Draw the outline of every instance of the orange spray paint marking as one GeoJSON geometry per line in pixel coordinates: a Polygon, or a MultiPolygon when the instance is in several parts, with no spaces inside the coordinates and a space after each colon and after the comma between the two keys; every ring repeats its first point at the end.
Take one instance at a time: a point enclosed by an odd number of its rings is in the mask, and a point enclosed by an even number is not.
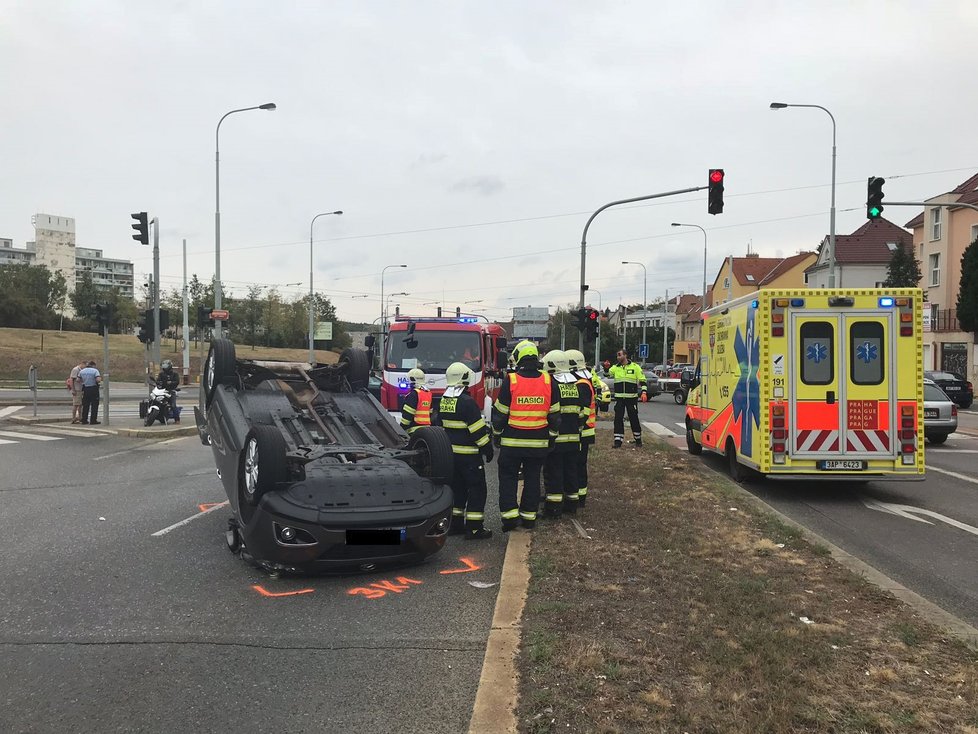
{"type": "Polygon", "coordinates": [[[385,597],[388,592],[401,593],[409,588],[411,584],[418,585],[423,583],[419,580],[412,579],[407,577],[399,576],[394,581],[384,580],[372,583],[366,587],[358,587],[348,590],[348,595],[362,595],[370,599],[375,599],[385,597]]]}
{"type": "Polygon", "coordinates": [[[198,506],[200,512],[204,512],[216,506],[226,504],[223,502],[216,502],[212,503],[200,503],[198,506]]]}
{"type": "Polygon", "coordinates": [[[475,565],[471,559],[466,557],[460,557],[459,559],[465,566],[465,568],[445,570],[438,572],[443,575],[461,573],[466,573],[481,570],[480,566],[475,565]]]}
{"type": "Polygon", "coordinates": [[[293,596],[306,594],[314,592],[314,589],[305,589],[293,591],[281,592],[271,592],[258,585],[253,585],[252,588],[264,597],[272,597],[272,598],[293,596]]]}

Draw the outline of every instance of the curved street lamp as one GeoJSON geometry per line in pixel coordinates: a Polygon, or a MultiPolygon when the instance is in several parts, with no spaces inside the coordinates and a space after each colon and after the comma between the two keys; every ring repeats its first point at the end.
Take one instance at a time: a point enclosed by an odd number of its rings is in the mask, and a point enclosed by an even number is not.
{"type": "Polygon", "coordinates": [[[309,282],[309,329],[308,333],[309,355],[309,361],[310,365],[315,365],[314,344],[314,319],[315,303],[313,285],[313,225],[318,218],[331,215],[343,215],[343,210],[335,210],[337,211],[325,212],[315,215],[312,219],[310,225],[310,259],[309,282]]]}
{"type": "MultiPolygon", "coordinates": [[[[220,212],[219,159],[219,133],[221,124],[229,115],[250,110],[266,110],[271,111],[276,109],[276,103],[266,103],[261,105],[231,110],[223,115],[216,126],[215,139],[216,208],[215,213],[215,283],[214,287],[215,303],[215,310],[222,310],[222,295],[220,249],[220,212]]],[[[215,338],[221,338],[222,322],[219,318],[214,320],[214,332],[215,338]]]]}
{"type": "MultiPolygon", "coordinates": [[[[620,261],[624,264],[640,265],[643,269],[643,304],[642,311],[643,315],[642,332],[642,343],[647,345],[646,336],[647,308],[647,268],[643,263],[632,261],[620,261]]],[[[663,327],[665,330],[665,320],[663,323],[663,327]]]]}
{"type": "Polygon", "coordinates": [[[694,227],[698,229],[703,233],[704,241],[704,256],[703,279],[703,293],[702,310],[705,310],[707,306],[706,299],[707,301],[707,234],[705,229],[701,225],[674,222],[670,224],[673,227],[694,227]]]}

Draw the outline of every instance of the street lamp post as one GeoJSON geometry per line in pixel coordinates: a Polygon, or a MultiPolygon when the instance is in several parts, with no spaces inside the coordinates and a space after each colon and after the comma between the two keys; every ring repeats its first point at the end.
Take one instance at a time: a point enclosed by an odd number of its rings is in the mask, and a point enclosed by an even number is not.
{"type": "Polygon", "coordinates": [[[707,234],[705,229],[701,225],[673,222],[670,226],[677,227],[694,227],[700,229],[703,234],[704,240],[704,256],[703,279],[702,293],[703,293],[702,310],[705,310],[707,306],[706,299],[707,301],[707,234]]]}
{"type": "Polygon", "coordinates": [[[643,301],[642,312],[643,316],[642,321],[642,343],[647,344],[646,338],[647,306],[647,268],[643,263],[631,261],[622,261],[622,264],[629,264],[638,265],[643,268],[643,301]]]}
{"type": "MultiPolygon", "coordinates": [[[[219,159],[219,134],[221,123],[230,115],[235,113],[253,110],[276,110],[276,103],[266,103],[258,106],[232,110],[224,114],[217,124],[215,136],[215,182],[216,198],[215,221],[215,282],[214,286],[215,304],[215,310],[222,310],[222,298],[220,248],[220,212],[219,159]]],[[[222,330],[222,320],[215,318],[214,327],[214,337],[220,339],[222,330]]]]}
{"type": "Polygon", "coordinates": [[[391,299],[398,296],[405,296],[411,294],[407,292],[399,292],[397,293],[393,293],[388,295],[385,305],[385,314],[384,319],[389,321],[389,304],[391,299]]]}
{"type": "Polygon", "coordinates": [[[309,337],[308,341],[309,347],[309,361],[310,365],[315,365],[314,344],[314,321],[315,303],[313,285],[313,225],[318,218],[331,215],[343,215],[343,210],[335,210],[337,211],[325,212],[315,215],[312,219],[310,225],[310,261],[309,284],[309,337]]]}
{"type": "Polygon", "coordinates": [[[602,306],[602,295],[600,291],[593,288],[588,288],[589,292],[593,292],[598,294],[599,302],[599,317],[596,325],[597,327],[595,341],[594,366],[596,370],[600,361],[599,357],[600,345],[600,329],[602,306]]]}
{"type": "Polygon", "coordinates": [[[776,110],[789,107],[814,108],[824,111],[830,118],[832,122],[832,152],[831,185],[830,232],[829,251],[828,255],[829,265],[829,288],[836,288],[835,267],[835,254],[836,229],[835,225],[836,211],[835,203],[836,187],[836,122],[831,112],[823,106],[807,104],[792,104],[776,102],[772,102],[769,109],[776,110]]]}
{"type": "Polygon", "coordinates": [[[386,313],[384,297],[384,275],[387,269],[396,267],[403,268],[407,268],[407,264],[400,264],[396,265],[390,265],[386,266],[382,269],[381,280],[381,319],[380,321],[382,339],[386,333],[385,313],[386,313]]]}

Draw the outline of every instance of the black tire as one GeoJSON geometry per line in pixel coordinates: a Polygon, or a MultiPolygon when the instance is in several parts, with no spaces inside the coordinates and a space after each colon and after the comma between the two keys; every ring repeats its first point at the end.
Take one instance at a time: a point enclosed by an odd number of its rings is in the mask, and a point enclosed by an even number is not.
{"type": "Polygon", "coordinates": [[[745,470],[737,460],[737,452],[733,441],[728,441],[726,449],[726,453],[728,465],[728,471],[732,480],[738,483],[742,483],[745,478],[745,470]]]}
{"type": "Polygon", "coordinates": [[[700,455],[702,452],[702,445],[696,442],[692,430],[687,423],[686,430],[686,442],[689,453],[693,455],[700,455]]]}
{"type": "Polygon", "coordinates": [[[686,402],[686,391],[681,389],[674,391],[674,397],[675,403],[681,405],[686,402]]]}
{"type": "Polygon", "coordinates": [[[236,356],[234,344],[229,339],[215,339],[211,344],[204,367],[202,379],[206,406],[209,406],[218,386],[229,383],[236,377],[236,356]]]}
{"type": "Polygon", "coordinates": [[[239,477],[240,496],[243,502],[251,507],[256,507],[265,493],[275,489],[278,484],[287,479],[286,442],[279,430],[273,426],[259,424],[252,427],[246,437],[240,460],[239,477]]]}
{"type": "Polygon", "coordinates": [[[368,387],[370,366],[366,351],[352,348],[345,348],[341,354],[339,362],[347,364],[347,381],[349,382],[351,389],[355,392],[368,387]]]}
{"type": "Polygon", "coordinates": [[[155,413],[151,411],[147,413],[147,414],[144,420],[144,426],[148,427],[152,425],[155,421],[155,413]]]}
{"type": "Polygon", "coordinates": [[[225,532],[225,541],[229,551],[236,556],[241,550],[243,545],[240,532],[237,523],[233,520],[229,519],[228,528],[225,532]]]}
{"type": "Polygon", "coordinates": [[[969,398],[967,399],[958,405],[962,409],[966,409],[970,408],[973,403],[973,398],[969,398]]]}
{"type": "Polygon", "coordinates": [[[412,433],[408,445],[409,449],[420,449],[422,454],[419,464],[419,473],[423,476],[428,477],[434,484],[449,484],[453,476],[454,468],[454,457],[451,444],[447,434],[443,428],[432,426],[422,426],[412,433]]]}
{"type": "Polygon", "coordinates": [[[947,439],[949,434],[943,433],[939,434],[925,434],[926,439],[932,444],[939,445],[945,443],[947,439]]]}

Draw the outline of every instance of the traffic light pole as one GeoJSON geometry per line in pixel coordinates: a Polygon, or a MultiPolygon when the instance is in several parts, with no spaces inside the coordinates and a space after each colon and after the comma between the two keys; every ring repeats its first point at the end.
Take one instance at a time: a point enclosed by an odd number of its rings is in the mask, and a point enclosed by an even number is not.
{"type": "Polygon", "coordinates": [[[183,239],[183,281],[182,298],[183,320],[183,339],[184,341],[182,354],[183,358],[183,376],[182,383],[186,386],[189,382],[190,348],[189,343],[189,314],[187,272],[186,245],[186,239],[183,239]]]}
{"type": "MultiPolygon", "coordinates": [[[[695,187],[609,202],[596,210],[589,218],[583,230],[581,244],[581,264],[580,287],[579,308],[583,309],[585,305],[585,294],[587,289],[586,280],[586,254],[587,234],[591,224],[598,214],[609,208],[620,205],[694,192],[707,189],[708,185],[695,187]]],[[[579,350],[584,351],[584,334],[583,329],[579,335],[579,350]]]]}
{"type": "Polygon", "coordinates": [[[104,422],[106,426],[110,425],[110,384],[111,382],[109,368],[109,324],[108,317],[103,325],[103,348],[104,352],[103,359],[103,384],[105,389],[104,408],[104,422]]]}
{"type": "Polygon", "coordinates": [[[154,225],[153,236],[153,258],[154,276],[151,296],[153,301],[154,322],[153,331],[153,357],[156,369],[159,367],[160,357],[160,310],[159,287],[159,233],[160,225],[158,217],[154,217],[150,222],[154,225]]]}

